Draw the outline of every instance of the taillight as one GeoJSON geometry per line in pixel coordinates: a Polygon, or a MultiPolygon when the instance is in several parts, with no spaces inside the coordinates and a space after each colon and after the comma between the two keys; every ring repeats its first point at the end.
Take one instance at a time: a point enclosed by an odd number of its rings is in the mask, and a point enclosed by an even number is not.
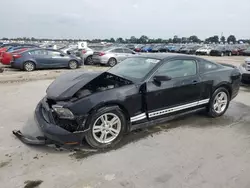
{"type": "Polygon", "coordinates": [[[86,50],[82,50],[82,54],[85,54],[87,51],[86,50]]]}
{"type": "Polygon", "coordinates": [[[20,54],[13,54],[13,56],[15,59],[20,58],[23,56],[20,54]]]}
{"type": "Polygon", "coordinates": [[[99,52],[99,56],[102,56],[106,54],[103,52],[99,52]]]}

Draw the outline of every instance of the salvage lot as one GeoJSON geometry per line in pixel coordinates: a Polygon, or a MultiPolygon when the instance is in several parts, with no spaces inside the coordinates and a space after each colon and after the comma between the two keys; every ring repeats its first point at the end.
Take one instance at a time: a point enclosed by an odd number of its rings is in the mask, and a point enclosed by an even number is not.
{"type": "MultiPolygon", "coordinates": [[[[0,64],[0,68],[1,66],[6,70],[2,73],[0,73],[0,83],[8,82],[13,81],[23,81],[34,80],[49,79],[53,79],[60,75],[60,74],[64,72],[71,71],[71,70],[64,69],[40,70],[32,72],[26,72],[18,70],[13,69],[8,66],[4,66],[0,64]]],[[[202,57],[206,59],[214,61],[220,63],[229,63],[233,65],[238,66],[243,63],[246,58],[246,57],[241,56],[223,57],[202,56],[201,56],[202,57]]],[[[108,67],[102,66],[84,66],[77,70],[86,69],[91,71],[96,70],[104,70],[108,69],[108,67]]]]}
{"type": "MultiPolygon", "coordinates": [[[[220,118],[212,119],[201,113],[185,116],[161,126],[134,132],[127,136],[119,147],[112,151],[98,153],[94,151],[84,149],[76,151],[60,151],[46,147],[32,147],[24,145],[11,134],[12,129],[17,129],[26,124],[34,124],[33,111],[37,103],[45,94],[45,90],[52,80],[45,79],[57,77],[61,72],[69,71],[65,70],[36,71],[28,74],[18,71],[7,71],[1,74],[0,81],[6,75],[11,81],[24,80],[29,76],[30,80],[44,79],[44,80],[21,83],[8,83],[7,79],[0,86],[0,112],[1,116],[0,125],[0,180],[2,188],[24,187],[24,181],[43,181],[39,187],[77,188],[92,187],[163,187],[215,187],[250,187],[250,182],[248,177],[250,172],[250,141],[249,137],[250,129],[250,100],[250,88],[242,87],[238,96],[234,101],[225,115],[220,118]]],[[[230,63],[237,66],[244,61],[244,57],[208,57],[220,63],[230,63]]],[[[100,68],[87,67],[90,71],[100,68]]]]}

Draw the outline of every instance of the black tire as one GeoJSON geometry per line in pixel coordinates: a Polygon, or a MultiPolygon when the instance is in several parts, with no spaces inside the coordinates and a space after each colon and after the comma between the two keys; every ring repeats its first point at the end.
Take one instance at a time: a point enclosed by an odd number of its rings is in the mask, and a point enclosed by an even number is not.
{"type": "Polygon", "coordinates": [[[223,51],[222,53],[221,51],[221,57],[225,56],[224,55],[223,51]]]}
{"type": "Polygon", "coordinates": [[[23,64],[23,69],[28,72],[34,71],[36,67],[34,62],[30,61],[28,61],[23,64]]]}
{"type": "Polygon", "coordinates": [[[92,59],[92,55],[91,55],[87,57],[85,61],[87,65],[93,65],[93,63],[94,63],[92,59]]]}
{"type": "Polygon", "coordinates": [[[78,64],[77,61],[73,60],[69,61],[68,67],[70,68],[68,69],[77,69],[78,68],[78,64]]]}
{"type": "Polygon", "coordinates": [[[207,107],[208,115],[211,117],[215,117],[213,118],[217,117],[222,116],[226,111],[227,110],[230,103],[230,96],[229,92],[226,88],[222,87],[219,88],[213,93],[212,98],[211,98],[208,106],[207,107]],[[216,97],[221,93],[225,93],[227,97],[227,102],[225,106],[225,109],[222,111],[221,112],[217,112],[214,106],[216,101],[216,97]]]}
{"type": "Polygon", "coordinates": [[[228,56],[232,56],[232,53],[230,52],[229,51],[228,56]]]}
{"type": "Polygon", "coordinates": [[[108,65],[111,67],[115,66],[117,64],[117,60],[114,58],[110,58],[108,62],[108,65]]]}
{"type": "Polygon", "coordinates": [[[119,143],[121,139],[122,139],[126,129],[126,119],[124,114],[122,110],[117,106],[110,106],[108,107],[103,107],[99,109],[90,115],[87,121],[87,122],[90,126],[89,131],[86,133],[85,138],[86,142],[92,147],[96,149],[103,149],[110,148],[114,147],[117,143],[119,143]],[[121,128],[119,133],[117,137],[113,140],[110,142],[106,143],[102,143],[100,142],[95,138],[93,130],[95,122],[103,115],[108,113],[115,114],[120,120],[121,124],[121,128]]]}

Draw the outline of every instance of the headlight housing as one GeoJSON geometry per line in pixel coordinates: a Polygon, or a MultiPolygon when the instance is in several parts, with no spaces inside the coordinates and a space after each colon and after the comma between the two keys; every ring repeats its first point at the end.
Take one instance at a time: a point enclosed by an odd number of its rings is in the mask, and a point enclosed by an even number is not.
{"type": "Polygon", "coordinates": [[[57,105],[53,105],[52,108],[61,119],[71,119],[71,120],[75,118],[73,113],[67,108],[62,107],[64,106],[57,105]]]}

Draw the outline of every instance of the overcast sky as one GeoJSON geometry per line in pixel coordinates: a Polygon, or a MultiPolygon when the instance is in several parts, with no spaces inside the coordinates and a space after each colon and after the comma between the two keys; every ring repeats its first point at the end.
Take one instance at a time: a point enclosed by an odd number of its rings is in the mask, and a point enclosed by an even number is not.
{"type": "Polygon", "coordinates": [[[184,36],[196,35],[202,39],[214,35],[220,35],[223,31],[225,36],[233,33],[238,38],[250,38],[250,0],[1,0],[0,5],[0,38],[5,37],[18,37],[61,38],[90,38],[88,39],[98,38],[125,37],[146,35],[153,38],[161,37],[167,39],[175,35],[184,36]]]}

